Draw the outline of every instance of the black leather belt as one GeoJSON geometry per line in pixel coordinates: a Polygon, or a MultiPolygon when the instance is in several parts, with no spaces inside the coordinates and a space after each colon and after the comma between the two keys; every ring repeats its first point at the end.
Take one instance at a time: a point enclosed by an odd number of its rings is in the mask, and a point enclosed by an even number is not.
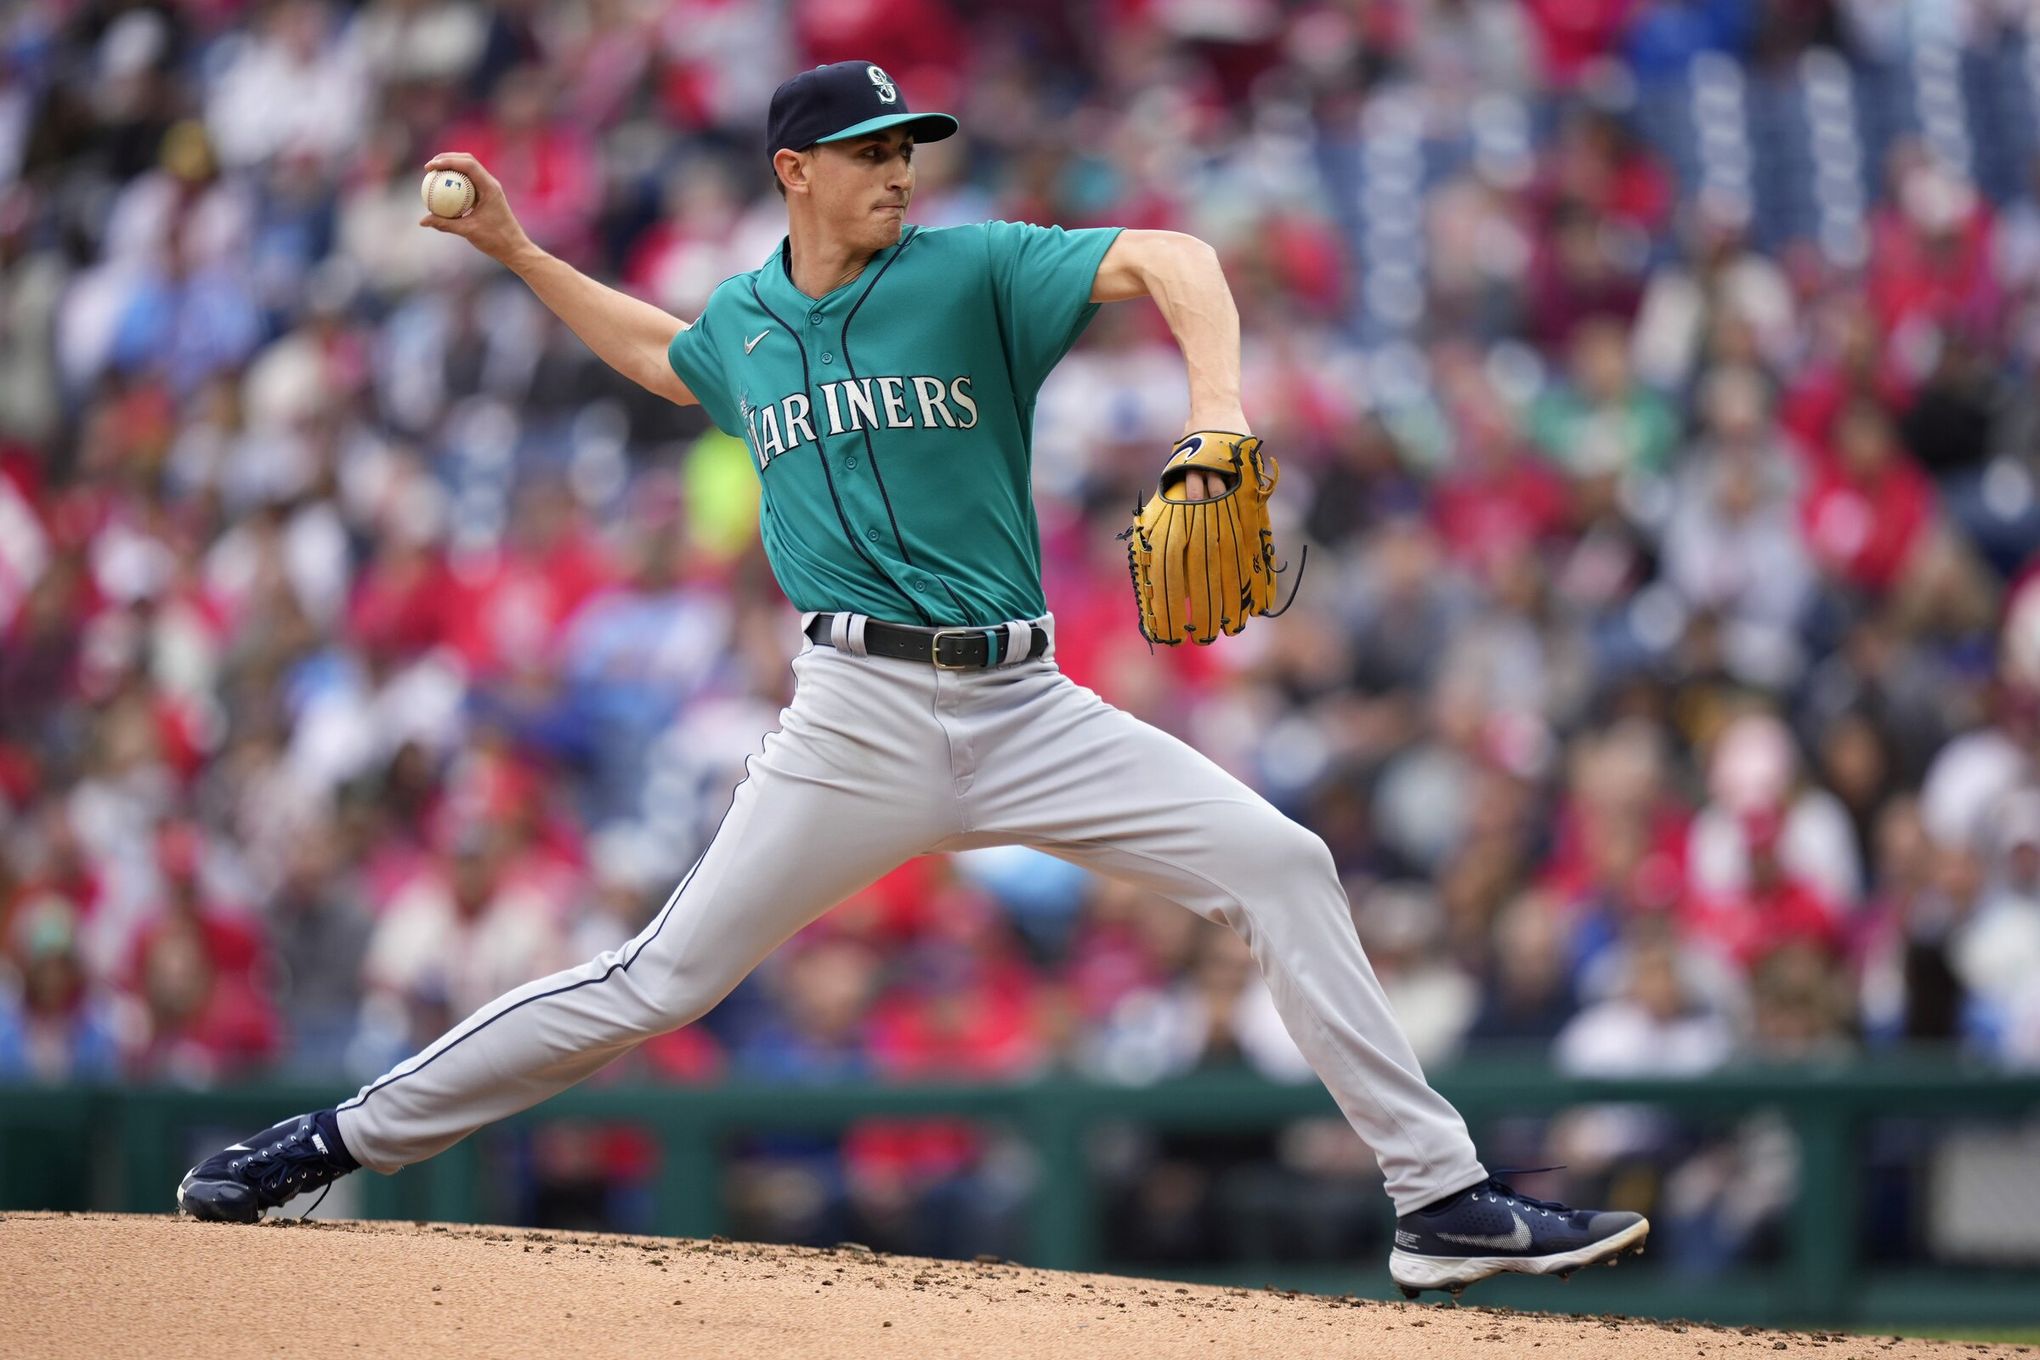
{"type": "MultiPolygon", "coordinates": [[[[869,655],[930,664],[941,670],[991,669],[1005,662],[1009,631],[1006,627],[931,629],[892,624],[868,618],[863,629],[864,648],[869,655]]],[[[832,613],[820,613],[807,627],[805,635],[818,644],[832,646],[832,613]]],[[[1047,651],[1049,639],[1046,629],[1031,624],[1031,641],[1026,659],[1038,658],[1047,651]]]]}

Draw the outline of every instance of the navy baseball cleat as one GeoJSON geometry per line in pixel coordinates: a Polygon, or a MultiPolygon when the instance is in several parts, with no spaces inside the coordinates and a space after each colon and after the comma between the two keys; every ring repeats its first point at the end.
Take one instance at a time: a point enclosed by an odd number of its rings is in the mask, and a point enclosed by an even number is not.
{"type": "Polygon", "coordinates": [[[1425,1289],[1444,1290],[1456,1295],[1468,1285],[1503,1272],[1566,1277],[1581,1267],[1605,1260],[1611,1266],[1624,1252],[1641,1252],[1650,1223],[1635,1212],[1582,1210],[1521,1195],[1492,1178],[1398,1219],[1390,1265],[1391,1276],[1406,1298],[1415,1298],[1425,1289]]]}
{"type": "Polygon", "coordinates": [[[307,1191],[321,1188],[360,1166],[342,1144],[332,1109],[291,1118],[219,1152],[188,1171],[176,1193],[180,1210],[198,1220],[257,1223],[265,1211],[307,1191]]]}

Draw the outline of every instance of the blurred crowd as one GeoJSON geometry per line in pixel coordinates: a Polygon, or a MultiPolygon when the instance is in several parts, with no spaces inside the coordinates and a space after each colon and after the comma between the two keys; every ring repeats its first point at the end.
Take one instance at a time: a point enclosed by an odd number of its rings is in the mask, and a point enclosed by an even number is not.
{"type": "MultiPolygon", "coordinates": [[[[1190,739],[1323,835],[1348,879],[1359,933],[1427,1064],[1514,1044],[1578,1073],[1699,1073],[1736,1060],[1823,1057],[1924,1040],[2002,1065],[2040,1066],[2040,213],[2029,179],[1986,187],[1898,113],[1869,145],[1861,249],[1775,231],[1756,203],[1696,181],[1636,111],[1696,62],[1729,62],[1753,90],[1833,54],[1866,74],[1904,61],[1922,12],[1960,55],[2040,54],[2024,5],[1983,0],[1251,0],[956,4],[946,0],[371,0],[20,1],[0,16],[0,1080],[221,1082],[267,1073],[350,1081],[379,1072],[500,991],[628,939],[699,850],[788,691],[795,627],[757,548],[755,479],[742,445],[608,373],[503,270],[416,222],[422,161],[445,148],[478,154],[540,245],[686,318],[784,230],[760,137],[772,86],[803,64],[864,57],[966,130],[919,160],[918,222],[997,218],[1186,229],[1219,247],[1245,324],[1248,412],[1282,463],[1278,543],[1312,562],[1294,611],[1210,649],[1152,652],[1137,636],[1118,531],[1184,416],[1181,362],[1151,306],[1107,307],[1042,395],[1035,457],[1047,579],[1063,669],[1117,704],[1190,739]],[[1358,208],[1379,126],[1416,128],[1422,179],[1405,197],[1420,309],[1373,308],[1399,270],[1358,208]],[[1525,131],[1511,154],[1490,154],[1502,115],[1525,131]]],[[[1307,1079],[1238,940],[1173,906],[1017,849],[909,864],[806,931],[703,1023],[648,1045],[618,1070],[660,1081],[1017,1078],[1057,1068],[1128,1083],[1225,1064],[1307,1079]]],[[[854,1138],[845,1160],[868,1207],[961,1165],[998,1170],[968,1130],[917,1125],[854,1138]]],[[[1617,1111],[1564,1132],[1574,1159],[1606,1165],[1658,1135],[1617,1111]]],[[[1197,1197],[1149,1183],[1150,1222],[1197,1197]]],[[[1337,1140],[1296,1152],[1304,1165],[1354,1158],[1337,1140]]],[[[783,1143],[758,1174],[766,1185],[805,1154],[783,1143]]]]}

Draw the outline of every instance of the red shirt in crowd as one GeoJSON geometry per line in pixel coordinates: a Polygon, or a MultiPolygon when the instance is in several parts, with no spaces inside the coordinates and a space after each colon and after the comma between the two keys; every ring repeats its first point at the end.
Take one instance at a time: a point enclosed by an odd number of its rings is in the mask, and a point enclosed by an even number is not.
{"type": "Polygon", "coordinates": [[[1706,942],[1748,968],[1786,944],[1807,943],[1834,957],[1839,957],[1844,943],[1842,915],[1810,880],[1789,871],[1777,858],[1785,819],[1776,809],[1750,812],[1743,820],[1750,851],[1748,880],[1739,890],[1691,897],[1681,906],[1680,923],[1684,935],[1706,942]]]}
{"type": "Polygon", "coordinates": [[[1882,594],[1895,585],[1931,523],[1935,499],[1931,482],[1909,458],[1900,456],[1869,477],[1854,477],[1832,462],[1818,470],[1802,505],[1801,516],[1806,539],[1817,560],[1835,575],[1869,594],[1882,594]]]}
{"type": "Polygon", "coordinates": [[[282,1044],[281,1024],[262,981],[264,942],[256,924],[207,909],[196,914],[175,913],[163,916],[140,929],[132,956],[130,985],[149,1005],[152,1030],[138,1062],[144,1074],[208,1080],[226,1079],[254,1069],[274,1056],[282,1044]],[[195,949],[202,964],[195,972],[184,950],[195,949]]]}
{"type": "Polygon", "coordinates": [[[1610,54],[1635,6],[1635,0],[1524,0],[1523,8],[1537,36],[1543,74],[1549,84],[1561,88],[1574,86],[1590,64],[1610,54]]]}
{"type": "Polygon", "coordinates": [[[1933,233],[1915,224],[1900,208],[1888,207],[1877,212],[1873,225],[1873,249],[1869,261],[1868,294],[1881,327],[1888,334],[1913,321],[1976,326],[1992,318],[2002,294],[1993,266],[1993,221],[1980,205],[1945,233],[1933,233]]]}
{"type": "Polygon", "coordinates": [[[1559,535],[1571,522],[1569,490],[1559,476],[1538,460],[1512,453],[1484,467],[1464,467],[1448,474],[1436,485],[1432,505],[1433,520],[1440,537],[1455,557],[1468,564],[1485,564],[1519,548],[1559,535]]]}
{"type": "Polygon", "coordinates": [[[521,669],[545,660],[562,624],[592,595],[614,583],[616,576],[612,563],[590,535],[570,531],[557,541],[543,546],[509,548],[451,575],[447,614],[449,640],[478,675],[488,676],[521,669]]]}
{"type": "Polygon", "coordinates": [[[1752,884],[1742,893],[1690,900],[1680,916],[1683,934],[1709,943],[1747,968],[1789,943],[1808,943],[1830,954],[1839,954],[1842,940],[1841,919],[1808,880],[1782,875],[1769,884],[1752,884]]]}
{"type": "Polygon", "coordinates": [[[588,134],[567,120],[545,120],[526,128],[510,128],[485,115],[455,123],[442,135],[441,143],[473,154],[503,186],[506,199],[516,206],[517,217],[533,240],[543,247],[576,258],[585,250],[594,218],[603,200],[600,172],[601,158],[588,134]]]}

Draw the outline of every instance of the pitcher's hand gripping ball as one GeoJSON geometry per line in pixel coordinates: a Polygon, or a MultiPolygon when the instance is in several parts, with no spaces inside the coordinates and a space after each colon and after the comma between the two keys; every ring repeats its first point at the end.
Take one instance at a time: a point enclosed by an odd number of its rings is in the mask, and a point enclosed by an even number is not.
{"type": "Polygon", "coordinates": [[[1150,642],[1174,645],[1187,638],[1208,645],[1219,633],[1238,634],[1252,615],[1277,616],[1288,608],[1274,609],[1278,575],[1267,501],[1277,485],[1280,470],[1255,436],[1204,430],[1186,436],[1175,446],[1161,476],[1158,494],[1136,509],[1134,524],[1119,537],[1128,540],[1129,564],[1142,635],[1150,642]],[[1216,497],[1197,501],[1183,497],[1183,483],[1191,471],[1214,473],[1226,488],[1216,497]]]}
{"type": "Polygon", "coordinates": [[[477,190],[467,175],[457,170],[443,169],[426,173],[421,186],[421,197],[427,210],[437,216],[444,218],[462,218],[473,212],[477,202],[477,190]]]}

